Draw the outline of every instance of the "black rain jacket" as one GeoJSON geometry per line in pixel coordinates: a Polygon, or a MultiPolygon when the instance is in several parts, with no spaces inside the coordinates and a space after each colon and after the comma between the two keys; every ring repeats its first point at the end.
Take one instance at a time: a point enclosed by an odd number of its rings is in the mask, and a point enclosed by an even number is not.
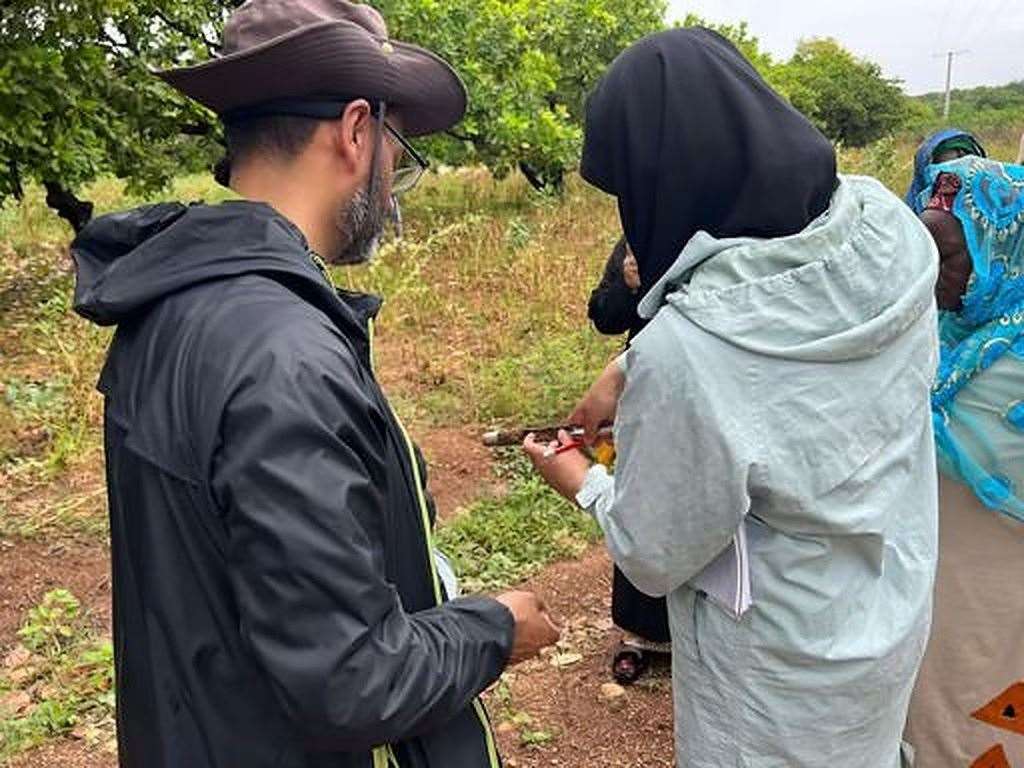
{"type": "Polygon", "coordinates": [[[380,302],[372,297],[335,292],[297,228],[265,204],[231,201],[217,206],[162,204],[102,218],[91,223],[71,247],[77,264],[76,311],[99,325],[118,325],[98,387],[105,396],[105,439],[111,529],[118,734],[121,765],[126,768],[492,768],[499,763],[479,694],[501,674],[511,651],[514,621],[505,606],[485,597],[445,601],[430,549],[432,515],[421,458],[378,387],[370,362],[372,321],[380,302]]]}

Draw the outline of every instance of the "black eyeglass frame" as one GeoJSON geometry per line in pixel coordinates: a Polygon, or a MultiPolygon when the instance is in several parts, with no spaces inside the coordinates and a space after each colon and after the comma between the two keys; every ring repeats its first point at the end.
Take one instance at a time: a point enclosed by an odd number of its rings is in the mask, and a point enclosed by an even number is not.
{"type": "Polygon", "coordinates": [[[429,168],[429,163],[401,133],[385,120],[381,120],[385,131],[397,142],[413,161],[415,165],[400,166],[394,170],[392,182],[392,195],[400,196],[412,190],[418,183],[424,174],[429,168]]]}

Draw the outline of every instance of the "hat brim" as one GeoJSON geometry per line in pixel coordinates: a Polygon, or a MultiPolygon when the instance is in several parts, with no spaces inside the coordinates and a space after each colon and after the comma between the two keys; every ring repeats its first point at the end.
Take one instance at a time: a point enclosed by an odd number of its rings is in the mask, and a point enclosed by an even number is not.
{"type": "Polygon", "coordinates": [[[331,21],[305,27],[256,47],[208,61],[195,66],[154,73],[170,85],[220,115],[244,107],[275,100],[308,97],[343,97],[383,100],[401,116],[403,134],[420,136],[447,130],[461,120],[468,106],[465,86],[449,64],[431,52],[411,44],[380,39],[350,21],[331,21]]]}

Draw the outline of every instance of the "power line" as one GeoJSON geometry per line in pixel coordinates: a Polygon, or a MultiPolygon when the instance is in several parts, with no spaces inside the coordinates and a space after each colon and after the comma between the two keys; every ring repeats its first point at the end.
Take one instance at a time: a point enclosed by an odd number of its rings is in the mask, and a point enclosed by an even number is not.
{"type": "Polygon", "coordinates": [[[959,37],[961,44],[970,44],[980,32],[992,27],[994,23],[998,24],[998,19],[1006,5],[1005,0],[995,0],[988,13],[982,15],[978,13],[986,0],[977,0],[964,17],[966,21],[959,37]]]}
{"type": "Polygon", "coordinates": [[[953,8],[959,3],[959,0],[950,0],[947,4],[944,13],[943,13],[936,38],[938,41],[945,42],[945,34],[953,8]]]}

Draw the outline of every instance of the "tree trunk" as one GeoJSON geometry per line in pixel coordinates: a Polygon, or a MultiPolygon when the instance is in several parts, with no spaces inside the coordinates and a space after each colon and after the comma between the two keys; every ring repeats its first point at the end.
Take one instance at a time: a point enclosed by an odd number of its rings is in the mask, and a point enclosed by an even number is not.
{"type": "Polygon", "coordinates": [[[555,178],[546,178],[540,174],[537,170],[524,161],[520,161],[518,165],[520,170],[533,188],[539,192],[546,194],[555,193],[561,195],[564,190],[564,173],[558,172],[555,178]]]}
{"type": "Polygon", "coordinates": [[[44,186],[46,190],[46,204],[70,224],[77,235],[91,219],[94,207],[92,202],[80,200],[73,193],[58,182],[50,181],[44,181],[44,186]]]}

